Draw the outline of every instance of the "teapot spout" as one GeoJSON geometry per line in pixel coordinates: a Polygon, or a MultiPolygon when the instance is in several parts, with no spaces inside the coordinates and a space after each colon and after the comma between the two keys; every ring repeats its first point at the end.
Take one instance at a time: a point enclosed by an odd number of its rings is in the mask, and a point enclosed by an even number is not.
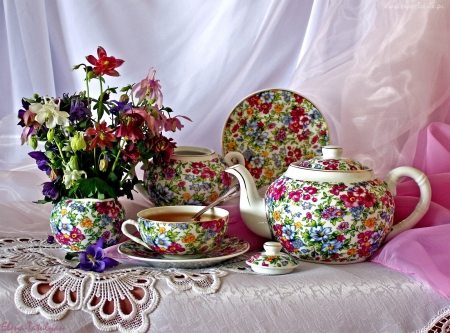
{"type": "Polygon", "coordinates": [[[265,215],[265,208],[264,199],[259,194],[253,178],[248,170],[242,165],[238,164],[228,168],[225,171],[235,176],[239,182],[240,186],[240,213],[243,220],[247,227],[254,233],[265,238],[271,239],[272,237],[266,216],[265,215]]]}

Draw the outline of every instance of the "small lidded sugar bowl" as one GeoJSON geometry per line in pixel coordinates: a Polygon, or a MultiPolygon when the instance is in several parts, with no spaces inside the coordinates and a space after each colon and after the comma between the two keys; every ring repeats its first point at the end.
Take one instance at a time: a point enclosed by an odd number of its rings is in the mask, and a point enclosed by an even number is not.
{"type": "Polygon", "coordinates": [[[247,260],[246,263],[251,266],[252,270],[258,273],[265,274],[273,275],[286,274],[292,272],[294,268],[298,266],[298,262],[286,253],[281,252],[282,247],[280,243],[271,241],[269,242],[265,242],[263,247],[264,247],[265,252],[261,252],[257,253],[247,260]]]}
{"type": "Polygon", "coordinates": [[[148,197],[155,206],[192,205],[207,205],[211,203],[227,191],[232,185],[233,177],[224,170],[237,162],[244,166],[245,161],[244,156],[238,152],[230,152],[223,157],[208,148],[195,146],[181,146],[177,147],[169,162],[163,165],[157,165],[150,161],[146,167],[144,175],[144,189],[139,191],[148,197]]]}

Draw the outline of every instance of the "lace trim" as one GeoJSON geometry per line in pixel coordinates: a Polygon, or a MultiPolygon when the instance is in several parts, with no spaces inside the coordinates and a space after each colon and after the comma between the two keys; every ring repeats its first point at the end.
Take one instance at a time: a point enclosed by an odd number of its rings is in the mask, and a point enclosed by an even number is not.
{"type": "Polygon", "coordinates": [[[448,308],[440,311],[440,313],[432,320],[430,322],[425,328],[421,330],[416,332],[417,333],[449,333],[450,331],[450,308],[448,308]]]}
{"type": "Polygon", "coordinates": [[[112,270],[101,274],[72,269],[73,263],[59,257],[51,252],[58,249],[59,245],[49,244],[44,240],[29,238],[5,238],[0,240],[0,272],[18,272],[25,273],[18,277],[19,286],[15,294],[15,303],[18,309],[27,314],[39,314],[51,320],[59,320],[66,316],[70,311],[81,310],[91,314],[92,320],[97,328],[105,331],[118,330],[125,333],[130,332],[146,332],[150,326],[150,319],[149,314],[154,311],[159,302],[160,295],[155,287],[157,280],[165,280],[168,286],[174,290],[181,292],[191,290],[200,294],[210,294],[218,291],[221,284],[220,278],[228,274],[220,267],[205,269],[182,270],[178,269],[158,269],[142,267],[112,270]]]}

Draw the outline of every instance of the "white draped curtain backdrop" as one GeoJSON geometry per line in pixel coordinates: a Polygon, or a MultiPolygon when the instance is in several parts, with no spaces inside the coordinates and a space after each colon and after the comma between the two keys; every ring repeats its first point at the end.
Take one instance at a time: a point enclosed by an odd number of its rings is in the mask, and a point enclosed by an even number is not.
{"type": "MultiPolygon", "coordinates": [[[[36,169],[34,161],[27,154],[32,148],[20,145],[21,128],[16,125],[22,97],[31,97],[34,93],[56,97],[85,89],[82,71],[70,71],[73,66],[86,61],[84,56],[95,53],[98,46],[103,46],[109,54],[126,61],[118,70],[122,76],[106,81],[111,86],[121,86],[138,82],[146,76],[149,68],[154,67],[161,82],[165,105],[192,119],[192,123],[186,122],[183,130],[172,135],[178,145],[197,145],[209,147],[221,153],[222,130],[228,115],[237,103],[252,92],[267,88],[283,88],[293,90],[310,99],[324,115],[331,129],[331,143],[343,146],[345,155],[357,159],[373,168],[382,177],[396,165],[411,165],[413,158],[404,147],[415,147],[417,133],[433,121],[450,123],[450,40],[449,31],[450,3],[443,0],[423,3],[415,0],[360,0],[228,0],[224,1],[184,0],[4,0],[0,5],[0,88],[1,96],[0,119],[0,170],[23,171],[23,183],[13,182],[5,175],[1,180],[0,191],[4,196],[3,202],[22,196],[23,202],[41,199],[40,185],[46,177],[36,169]]],[[[20,208],[41,212],[35,206],[20,208]]]]}

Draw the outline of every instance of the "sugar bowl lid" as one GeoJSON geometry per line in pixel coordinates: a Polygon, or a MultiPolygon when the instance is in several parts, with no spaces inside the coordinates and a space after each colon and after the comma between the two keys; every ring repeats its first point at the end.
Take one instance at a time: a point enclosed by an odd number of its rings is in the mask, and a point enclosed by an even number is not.
{"type": "Polygon", "coordinates": [[[294,268],[298,266],[298,262],[286,253],[280,252],[282,248],[281,244],[277,242],[269,241],[271,242],[265,242],[263,246],[265,251],[257,253],[248,259],[246,263],[251,266],[252,270],[258,273],[271,275],[286,274],[292,272],[294,268]]]}
{"type": "Polygon", "coordinates": [[[342,158],[342,148],[339,146],[331,145],[326,146],[322,147],[322,156],[318,156],[311,159],[298,162],[298,167],[309,169],[317,170],[336,171],[348,171],[369,170],[369,168],[363,165],[357,161],[353,159],[347,158],[342,158]]]}

